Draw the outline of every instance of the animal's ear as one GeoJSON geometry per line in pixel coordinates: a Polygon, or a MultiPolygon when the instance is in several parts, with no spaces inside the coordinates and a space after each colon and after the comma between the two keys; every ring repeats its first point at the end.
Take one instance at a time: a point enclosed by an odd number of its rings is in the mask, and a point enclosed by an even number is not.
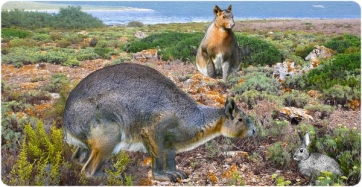
{"type": "Polygon", "coordinates": [[[234,119],[234,114],[237,110],[237,107],[234,100],[230,98],[228,98],[225,104],[225,109],[224,109],[225,111],[224,112],[227,117],[232,120],[234,119]]]}
{"type": "Polygon", "coordinates": [[[304,135],[304,143],[308,148],[308,146],[310,143],[310,136],[308,132],[304,135]]]}
{"type": "Polygon", "coordinates": [[[232,5],[230,3],[230,5],[227,10],[227,11],[231,12],[232,10],[232,5]]]}
{"type": "Polygon", "coordinates": [[[216,5],[215,4],[214,10],[213,10],[215,15],[216,15],[220,12],[223,11],[216,5]]]}
{"type": "Polygon", "coordinates": [[[302,135],[300,130],[296,131],[298,132],[298,135],[301,142],[301,145],[304,147],[306,147],[305,142],[303,135],[302,135]]]}

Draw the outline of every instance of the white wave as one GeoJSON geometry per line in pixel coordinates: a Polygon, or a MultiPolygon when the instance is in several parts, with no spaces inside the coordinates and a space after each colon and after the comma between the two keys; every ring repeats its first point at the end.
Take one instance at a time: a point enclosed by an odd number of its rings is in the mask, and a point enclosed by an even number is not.
{"type": "Polygon", "coordinates": [[[318,8],[326,8],[322,5],[313,5],[313,7],[318,8]]]}

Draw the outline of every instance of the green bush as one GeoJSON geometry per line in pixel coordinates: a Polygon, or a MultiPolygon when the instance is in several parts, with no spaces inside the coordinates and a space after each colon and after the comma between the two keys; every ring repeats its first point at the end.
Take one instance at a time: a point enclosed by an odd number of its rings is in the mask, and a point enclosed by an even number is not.
{"type": "Polygon", "coordinates": [[[357,91],[355,92],[348,86],[335,85],[330,88],[323,91],[325,102],[328,102],[328,104],[335,105],[340,104],[343,106],[349,103],[347,102],[353,99],[359,99],[360,97],[360,92],[357,91]]]}
{"type": "Polygon", "coordinates": [[[326,154],[337,160],[345,176],[347,176],[347,183],[351,185],[356,184],[360,181],[361,154],[361,136],[360,131],[356,128],[350,129],[340,124],[338,128],[334,129],[331,134],[326,134],[322,137],[318,137],[316,140],[315,146],[318,151],[326,154]]]}
{"type": "Polygon", "coordinates": [[[51,42],[53,41],[50,35],[41,33],[39,34],[34,34],[32,37],[33,40],[40,41],[45,43],[47,42],[51,42]]]}
{"type": "Polygon", "coordinates": [[[45,89],[50,92],[59,93],[64,85],[69,84],[69,81],[66,75],[59,73],[57,73],[52,75],[50,82],[46,87],[45,89]]]}
{"type": "Polygon", "coordinates": [[[40,49],[36,47],[13,47],[8,49],[8,53],[4,55],[3,53],[2,56],[2,63],[7,64],[12,64],[16,67],[20,67],[23,65],[29,64],[33,64],[42,60],[42,56],[40,52],[40,49]]]}
{"type": "Polygon", "coordinates": [[[256,73],[250,73],[245,75],[240,78],[245,80],[241,83],[237,84],[233,87],[231,91],[235,94],[241,94],[249,90],[253,90],[260,91],[258,92],[264,91],[269,94],[279,95],[279,90],[280,92],[281,85],[276,79],[268,77],[263,73],[259,72],[254,72],[256,73]]]}
{"type": "Polygon", "coordinates": [[[4,38],[25,38],[29,36],[30,36],[31,33],[27,31],[19,29],[9,28],[2,28],[1,31],[1,37],[4,38]]]}
{"type": "Polygon", "coordinates": [[[51,127],[51,132],[47,135],[43,122],[39,121],[34,129],[31,125],[25,125],[24,134],[25,138],[22,142],[20,153],[17,161],[10,173],[9,181],[8,185],[59,185],[61,178],[61,170],[66,168],[64,157],[64,144],[62,130],[55,127],[51,127]]]}
{"type": "Polygon", "coordinates": [[[311,113],[320,112],[321,114],[320,118],[323,119],[327,118],[328,117],[332,114],[335,109],[333,106],[317,103],[318,104],[307,104],[305,107],[304,105],[304,109],[308,110],[311,113]]]}
{"type": "Polygon", "coordinates": [[[236,37],[240,47],[240,53],[241,57],[240,61],[245,65],[243,66],[254,65],[267,65],[271,66],[277,62],[280,62],[282,58],[282,54],[274,45],[267,42],[261,39],[254,37],[242,35],[236,35],[236,37]]]}
{"type": "Polygon", "coordinates": [[[295,49],[294,54],[304,59],[304,58],[308,56],[310,52],[314,49],[314,45],[312,44],[308,44],[310,45],[298,45],[295,49]]]}
{"type": "Polygon", "coordinates": [[[346,34],[344,35],[335,37],[325,43],[325,46],[334,50],[338,53],[343,53],[348,49],[351,47],[355,47],[359,49],[360,52],[361,44],[361,38],[355,35],[346,34]]]}
{"type": "Polygon", "coordinates": [[[100,57],[105,58],[110,58],[110,54],[113,50],[108,46],[108,42],[103,40],[101,42],[100,40],[94,48],[94,52],[98,54],[100,57]]]}
{"type": "Polygon", "coordinates": [[[69,55],[66,51],[60,50],[58,51],[50,51],[46,53],[43,57],[44,57],[44,61],[49,63],[56,64],[61,64],[65,63],[68,59],[68,55],[69,55]]]}
{"type": "Polygon", "coordinates": [[[128,23],[127,26],[130,27],[143,27],[144,25],[142,22],[138,21],[132,21],[128,23]]]}
{"type": "Polygon", "coordinates": [[[196,55],[197,49],[204,35],[203,33],[188,33],[168,32],[170,33],[155,34],[147,37],[141,40],[135,41],[130,43],[125,46],[125,51],[133,53],[138,52],[147,49],[155,48],[159,49],[159,53],[162,57],[163,60],[178,59],[185,61],[194,61],[196,55]]]}
{"type": "Polygon", "coordinates": [[[84,49],[80,49],[77,53],[76,51],[75,57],[76,55],[77,60],[81,61],[86,60],[91,60],[95,59],[100,58],[100,54],[99,56],[95,51],[94,48],[90,47],[88,47],[84,49]]]}
{"type": "Polygon", "coordinates": [[[249,109],[253,109],[256,104],[260,101],[267,101],[272,102],[277,104],[277,106],[281,106],[282,104],[282,102],[278,96],[269,94],[265,91],[260,91],[262,92],[255,90],[247,90],[240,95],[236,95],[235,98],[241,102],[245,102],[248,106],[249,109]]]}
{"type": "Polygon", "coordinates": [[[281,96],[281,97],[284,102],[283,104],[286,106],[301,108],[302,108],[307,104],[310,99],[308,95],[301,91],[297,90],[293,90],[290,92],[288,92],[281,96]]]}
{"type": "Polygon", "coordinates": [[[267,158],[274,164],[278,166],[285,166],[289,164],[291,160],[291,150],[283,146],[281,141],[277,141],[279,142],[274,143],[270,146],[267,149],[267,158]]]}
{"type": "Polygon", "coordinates": [[[26,38],[24,39],[19,38],[15,38],[11,40],[10,39],[9,46],[10,47],[32,47],[36,46],[36,42],[34,40],[26,38]]]}
{"type": "Polygon", "coordinates": [[[27,11],[16,9],[8,11],[4,10],[1,13],[2,20],[1,23],[2,28],[6,28],[15,27],[31,29],[42,28],[47,27],[65,29],[76,29],[99,28],[105,26],[101,20],[92,16],[92,15],[81,11],[81,7],[69,6],[64,8],[60,8],[59,12],[57,14],[53,14],[40,12],[27,11]]]}
{"type": "Polygon", "coordinates": [[[58,41],[57,42],[57,47],[66,48],[69,46],[71,46],[72,42],[67,39],[62,39],[58,41]]]}
{"type": "Polygon", "coordinates": [[[273,120],[272,125],[272,127],[268,130],[267,134],[273,136],[271,137],[276,137],[281,138],[286,135],[287,131],[286,130],[288,129],[286,129],[289,124],[289,122],[285,120],[282,121],[278,120],[273,120]]]}
{"type": "Polygon", "coordinates": [[[322,91],[323,89],[327,89],[332,87],[338,84],[342,86],[348,86],[355,90],[360,90],[360,86],[361,82],[360,77],[360,66],[361,60],[360,53],[354,53],[352,54],[343,54],[337,55],[329,62],[319,66],[313,69],[307,73],[302,77],[305,81],[306,84],[304,89],[314,89],[322,91]]]}

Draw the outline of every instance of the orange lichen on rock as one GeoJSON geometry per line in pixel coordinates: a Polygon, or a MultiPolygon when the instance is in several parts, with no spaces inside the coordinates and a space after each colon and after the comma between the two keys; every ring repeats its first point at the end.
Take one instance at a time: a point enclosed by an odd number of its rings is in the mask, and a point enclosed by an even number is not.
{"type": "Polygon", "coordinates": [[[152,181],[148,178],[141,178],[139,182],[138,181],[137,186],[151,186],[152,185],[152,181]]]}
{"type": "Polygon", "coordinates": [[[35,114],[39,117],[43,118],[46,114],[48,111],[52,109],[52,104],[50,103],[42,103],[44,104],[36,105],[34,106],[35,110],[35,114]]]}
{"type": "Polygon", "coordinates": [[[293,107],[284,107],[279,110],[279,114],[283,115],[283,116],[288,118],[289,119],[297,118],[298,119],[303,119],[312,120],[313,122],[313,117],[309,115],[307,110],[293,107]]]}
{"type": "Polygon", "coordinates": [[[306,93],[311,97],[315,99],[318,99],[322,97],[322,93],[319,91],[315,90],[311,90],[306,93]]]}
{"type": "Polygon", "coordinates": [[[222,93],[222,89],[218,88],[218,81],[219,80],[208,77],[206,77],[201,74],[196,74],[182,84],[180,85],[181,89],[188,93],[198,102],[205,105],[210,105],[220,107],[222,107],[226,101],[226,95],[222,93]],[[215,86],[210,86],[213,85],[215,86]]]}
{"type": "Polygon", "coordinates": [[[223,178],[232,178],[235,172],[237,172],[237,167],[235,163],[233,163],[233,165],[225,171],[222,175],[223,178]]]}
{"type": "Polygon", "coordinates": [[[352,110],[356,111],[356,110],[360,109],[360,100],[358,100],[354,99],[354,100],[349,101],[349,106],[352,110]]]}
{"type": "Polygon", "coordinates": [[[214,173],[210,172],[208,172],[206,177],[208,181],[210,181],[213,185],[217,184],[219,180],[214,173]]]}
{"type": "Polygon", "coordinates": [[[141,164],[141,165],[145,167],[146,166],[150,166],[152,162],[152,161],[151,157],[148,157],[142,161],[141,164]]]}

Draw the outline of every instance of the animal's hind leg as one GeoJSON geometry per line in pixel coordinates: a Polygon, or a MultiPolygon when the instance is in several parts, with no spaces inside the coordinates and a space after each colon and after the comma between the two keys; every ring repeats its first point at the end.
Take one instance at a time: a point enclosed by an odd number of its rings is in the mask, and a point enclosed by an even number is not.
{"type": "Polygon", "coordinates": [[[100,177],[106,175],[100,171],[103,163],[112,155],[113,151],[116,146],[121,140],[120,130],[118,124],[110,122],[107,122],[100,125],[92,126],[90,136],[88,140],[88,144],[91,149],[91,153],[88,160],[83,167],[82,170],[87,176],[93,176],[100,177]]]}
{"type": "Polygon", "coordinates": [[[209,77],[214,78],[217,76],[214,64],[211,60],[210,58],[207,62],[207,73],[209,77]]]}
{"type": "Polygon", "coordinates": [[[72,156],[72,160],[74,160],[81,164],[82,165],[84,165],[89,158],[90,154],[90,150],[88,149],[86,149],[81,147],[77,147],[77,148],[73,155],[72,156]]]}

